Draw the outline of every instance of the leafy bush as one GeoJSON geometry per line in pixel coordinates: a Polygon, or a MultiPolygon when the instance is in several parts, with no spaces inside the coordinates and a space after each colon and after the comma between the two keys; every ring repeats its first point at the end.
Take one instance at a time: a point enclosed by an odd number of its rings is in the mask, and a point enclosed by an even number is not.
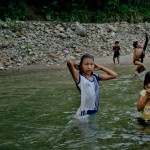
{"type": "Polygon", "coordinates": [[[4,4],[0,6],[0,16],[2,20],[7,20],[5,19],[10,18],[12,20],[24,20],[27,14],[28,10],[27,6],[25,2],[26,1],[21,0],[17,1],[19,0],[14,0],[12,1],[6,1],[6,3],[4,3],[4,4]]]}
{"type": "Polygon", "coordinates": [[[7,20],[5,19],[9,18],[12,20],[24,20],[28,19],[28,6],[26,5],[33,5],[36,10],[35,16],[38,11],[38,15],[45,16],[45,19],[53,21],[58,21],[73,22],[77,21],[82,22],[99,22],[97,23],[106,22],[126,21],[131,22],[143,22],[145,21],[150,22],[150,0],[93,0],[63,0],[65,1],[59,0],[26,0],[0,0],[2,1],[0,5],[0,20],[7,20]]]}

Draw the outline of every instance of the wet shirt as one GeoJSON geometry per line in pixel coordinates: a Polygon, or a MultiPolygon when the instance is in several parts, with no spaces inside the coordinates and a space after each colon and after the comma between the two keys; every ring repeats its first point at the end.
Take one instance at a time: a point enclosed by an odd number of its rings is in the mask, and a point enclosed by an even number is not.
{"type": "Polygon", "coordinates": [[[118,46],[113,46],[114,55],[120,55],[119,50],[120,52],[120,47],[118,46]]]}
{"type": "MultiPolygon", "coordinates": [[[[146,104],[143,110],[142,114],[142,118],[150,120],[150,104],[146,104]]],[[[146,90],[142,90],[140,94],[144,97],[146,94],[146,90]]],[[[150,99],[150,96],[149,97],[150,99]]]]}
{"type": "Polygon", "coordinates": [[[97,75],[93,74],[95,75],[90,75],[93,77],[93,81],[88,80],[87,78],[81,75],[79,75],[79,83],[77,83],[77,87],[78,87],[81,93],[81,103],[80,107],[77,112],[76,115],[79,116],[91,115],[97,113],[98,109],[99,101],[99,77],[98,73],[97,75]]]}

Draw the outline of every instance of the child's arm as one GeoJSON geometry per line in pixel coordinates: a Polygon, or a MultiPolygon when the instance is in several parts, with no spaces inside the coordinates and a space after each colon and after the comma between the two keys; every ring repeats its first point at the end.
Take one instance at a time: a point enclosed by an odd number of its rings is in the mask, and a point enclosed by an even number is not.
{"type": "Polygon", "coordinates": [[[112,79],[118,77],[118,74],[111,70],[102,66],[100,66],[96,64],[95,65],[94,71],[95,69],[95,71],[100,70],[101,70],[107,73],[108,74],[100,74],[99,77],[100,80],[107,80],[112,79]]]}
{"type": "Polygon", "coordinates": [[[121,53],[121,49],[119,49],[120,55],[121,53]]]}
{"type": "Polygon", "coordinates": [[[145,43],[143,49],[145,51],[147,47],[149,39],[148,40],[148,35],[147,34],[145,35],[146,37],[145,43]]]}
{"type": "Polygon", "coordinates": [[[146,92],[145,96],[143,96],[140,94],[139,100],[137,104],[137,110],[139,111],[143,110],[147,102],[148,98],[150,95],[150,90],[149,88],[146,92]]]}
{"type": "Polygon", "coordinates": [[[142,54],[143,55],[145,56],[145,51],[143,49],[142,54]]]}
{"type": "Polygon", "coordinates": [[[113,46],[112,52],[114,52],[114,48],[113,46]]]}
{"type": "Polygon", "coordinates": [[[79,69],[79,64],[78,64],[73,61],[69,60],[68,62],[67,60],[67,65],[72,76],[76,84],[77,83],[79,82],[79,74],[76,69],[79,69]]]}

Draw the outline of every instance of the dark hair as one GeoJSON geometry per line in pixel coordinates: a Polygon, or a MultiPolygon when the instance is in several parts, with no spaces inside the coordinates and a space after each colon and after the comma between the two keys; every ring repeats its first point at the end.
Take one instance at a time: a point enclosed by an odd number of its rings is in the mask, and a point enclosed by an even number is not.
{"type": "Polygon", "coordinates": [[[115,41],[115,45],[116,44],[118,43],[119,45],[119,41],[115,41]]]}
{"type": "MultiPolygon", "coordinates": [[[[84,59],[89,58],[91,58],[94,62],[94,57],[93,56],[89,54],[86,54],[82,56],[80,61],[79,68],[79,72],[82,76],[83,72],[81,68],[82,64],[84,59]]],[[[93,73],[94,72],[90,73],[93,74],[93,73]]]]}
{"type": "Polygon", "coordinates": [[[136,41],[133,43],[133,47],[136,48],[137,48],[138,41],[136,41]]]}
{"type": "Polygon", "coordinates": [[[145,90],[146,88],[146,87],[150,82],[150,71],[146,73],[144,81],[144,86],[143,84],[145,90]]]}

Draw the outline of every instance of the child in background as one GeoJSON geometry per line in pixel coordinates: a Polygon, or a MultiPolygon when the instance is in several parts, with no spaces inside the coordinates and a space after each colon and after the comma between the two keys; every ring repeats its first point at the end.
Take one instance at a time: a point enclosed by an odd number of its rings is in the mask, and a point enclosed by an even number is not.
{"type": "Polygon", "coordinates": [[[139,60],[141,57],[141,55],[144,55],[145,57],[145,53],[143,49],[139,49],[141,48],[141,46],[138,42],[134,42],[133,45],[134,47],[133,60],[134,65],[138,65],[134,72],[135,72],[135,75],[138,75],[139,71],[138,73],[138,70],[141,69],[140,73],[146,70],[146,68],[144,64],[139,60]]]}
{"type": "Polygon", "coordinates": [[[115,46],[113,46],[113,50],[112,51],[114,52],[113,59],[115,65],[115,58],[117,57],[118,64],[119,64],[119,60],[121,49],[120,51],[119,41],[116,41],[115,44],[115,46]]]}
{"type": "Polygon", "coordinates": [[[75,61],[67,61],[67,65],[74,80],[81,94],[81,103],[80,107],[77,112],[76,115],[78,118],[82,116],[91,115],[97,113],[98,109],[99,101],[99,81],[102,80],[107,80],[115,78],[118,76],[116,73],[111,70],[99,65],[96,64],[95,65],[93,56],[86,54],[87,55],[83,55],[79,64],[74,62],[75,61]],[[93,71],[98,71],[96,70],[101,70],[107,73],[108,74],[93,74],[93,71]],[[79,71],[79,72],[76,70],[77,68],[79,71]]]}
{"type": "Polygon", "coordinates": [[[137,42],[139,41],[135,41],[133,44],[134,50],[133,57],[133,61],[134,65],[138,65],[135,71],[135,75],[139,75],[137,74],[140,73],[146,70],[146,68],[144,64],[143,63],[143,59],[145,56],[145,51],[148,44],[149,38],[148,40],[148,36],[146,33],[146,38],[145,43],[143,49],[141,49],[141,45],[137,42]]]}
{"type": "Polygon", "coordinates": [[[141,91],[138,103],[137,104],[137,109],[138,111],[142,111],[142,118],[150,121],[150,71],[146,73],[144,81],[144,90],[141,91]]]}

